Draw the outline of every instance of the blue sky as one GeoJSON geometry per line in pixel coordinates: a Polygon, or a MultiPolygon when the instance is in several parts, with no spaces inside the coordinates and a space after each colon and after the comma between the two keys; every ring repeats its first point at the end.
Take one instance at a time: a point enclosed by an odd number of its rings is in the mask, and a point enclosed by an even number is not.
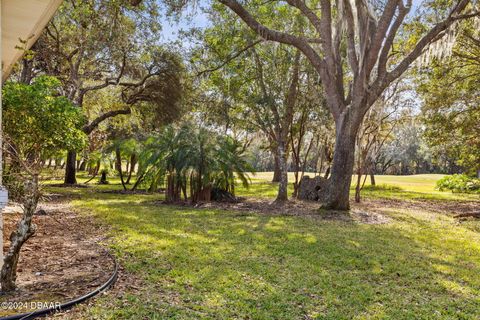
{"type": "MultiPolygon", "coordinates": [[[[174,21],[164,16],[162,19],[162,24],[163,28],[162,32],[163,42],[170,42],[174,41],[178,39],[179,30],[188,30],[192,28],[203,28],[208,27],[209,21],[207,15],[202,11],[202,7],[205,7],[209,5],[209,0],[198,0],[197,4],[195,8],[190,7],[182,13],[182,15],[178,21],[174,21]]],[[[413,8],[411,14],[415,12],[424,0],[413,0],[413,8]]]]}
{"type": "Polygon", "coordinates": [[[180,30],[188,30],[192,28],[203,28],[208,27],[209,21],[206,14],[203,12],[202,7],[208,5],[208,2],[204,0],[200,0],[196,7],[190,7],[185,10],[182,14],[178,21],[174,21],[164,16],[162,19],[162,28],[163,26],[162,34],[164,42],[169,42],[174,41],[178,39],[178,34],[180,30]]]}

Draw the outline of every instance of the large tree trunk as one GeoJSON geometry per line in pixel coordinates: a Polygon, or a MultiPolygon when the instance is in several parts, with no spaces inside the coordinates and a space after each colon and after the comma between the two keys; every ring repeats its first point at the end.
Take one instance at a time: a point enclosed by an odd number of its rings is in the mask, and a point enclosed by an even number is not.
{"type": "Polygon", "coordinates": [[[336,138],[333,161],[329,181],[329,187],[327,193],[323,195],[321,200],[325,203],[321,208],[336,210],[350,210],[349,195],[353,171],[355,149],[356,135],[359,125],[357,122],[352,119],[352,115],[341,115],[342,119],[337,120],[336,131],[336,138]]]}
{"type": "Polygon", "coordinates": [[[32,225],[32,219],[37,206],[40,195],[38,188],[38,176],[34,175],[31,179],[25,183],[25,195],[23,203],[24,206],[22,218],[18,224],[17,229],[12,232],[10,236],[10,245],[7,253],[4,258],[4,262],[0,274],[0,280],[2,292],[9,292],[15,290],[16,286],[16,272],[20,251],[23,245],[35,232],[35,225],[32,225]]]}
{"type": "Polygon", "coordinates": [[[67,184],[75,184],[77,183],[76,176],[76,152],[74,151],[68,151],[67,155],[67,159],[65,165],[65,176],[64,183],[67,184]]]}
{"type": "Polygon", "coordinates": [[[277,142],[279,168],[280,170],[280,177],[278,189],[278,193],[275,202],[283,202],[288,200],[288,175],[287,160],[286,145],[285,141],[282,139],[277,142]]]}

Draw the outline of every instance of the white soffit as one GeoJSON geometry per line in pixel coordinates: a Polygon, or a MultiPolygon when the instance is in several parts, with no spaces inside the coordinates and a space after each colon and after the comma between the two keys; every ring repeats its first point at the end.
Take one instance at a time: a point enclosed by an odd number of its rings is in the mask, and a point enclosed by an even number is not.
{"type": "Polygon", "coordinates": [[[2,79],[4,80],[9,74],[13,66],[22,56],[24,52],[16,47],[29,49],[40,35],[44,28],[50,20],[63,0],[1,0],[1,40],[2,54],[1,58],[2,64],[2,79]],[[19,39],[28,41],[26,45],[21,43],[19,39]]]}

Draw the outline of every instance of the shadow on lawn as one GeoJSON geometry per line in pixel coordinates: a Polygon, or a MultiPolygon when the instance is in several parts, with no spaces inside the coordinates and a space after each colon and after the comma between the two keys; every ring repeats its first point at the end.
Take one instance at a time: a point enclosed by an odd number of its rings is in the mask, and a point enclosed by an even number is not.
{"type": "MultiPolygon", "coordinates": [[[[121,202],[109,196],[107,200],[95,200],[89,205],[100,219],[112,226],[116,233],[116,240],[113,245],[128,270],[140,273],[148,285],[145,293],[149,299],[148,317],[267,319],[314,319],[391,318],[396,319],[475,318],[480,306],[477,296],[480,286],[480,281],[477,276],[480,271],[478,240],[456,239],[454,233],[429,227],[425,221],[411,219],[388,225],[363,225],[350,222],[316,220],[300,217],[249,215],[210,210],[196,210],[171,206],[154,206],[122,197],[121,202]]],[[[437,228],[447,228],[438,223],[437,228]]]]}

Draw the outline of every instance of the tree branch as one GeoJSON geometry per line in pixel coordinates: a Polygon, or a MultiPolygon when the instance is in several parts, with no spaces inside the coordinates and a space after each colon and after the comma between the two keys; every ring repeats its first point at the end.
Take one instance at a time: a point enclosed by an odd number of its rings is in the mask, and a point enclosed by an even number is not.
{"type": "Polygon", "coordinates": [[[210,73],[216,71],[220,69],[244,53],[258,44],[264,41],[263,39],[259,39],[249,44],[237,52],[233,54],[232,54],[224,61],[218,65],[214,67],[200,71],[195,75],[198,77],[206,73],[210,73]]]}
{"type": "Polygon", "coordinates": [[[301,11],[303,15],[307,17],[307,18],[321,36],[323,32],[322,30],[320,18],[307,6],[303,0],[286,0],[289,5],[294,7],[301,11]]]}
{"type": "Polygon", "coordinates": [[[366,65],[366,73],[370,75],[370,72],[373,68],[376,62],[387,32],[391,24],[397,8],[400,1],[404,0],[388,0],[383,13],[378,23],[371,45],[367,45],[368,53],[366,65]]]}
{"type": "Polygon", "coordinates": [[[127,108],[116,110],[109,111],[99,116],[95,119],[89,124],[84,126],[83,130],[87,135],[91,133],[99,124],[107,119],[114,117],[118,115],[126,115],[131,114],[131,109],[132,108],[128,107],[127,108]]]}
{"type": "Polygon", "coordinates": [[[396,35],[406,16],[409,12],[412,4],[412,0],[407,0],[407,4],[405,7],[402,2],[399,6],[399,13],[392,26],[388,33],[386,40],[380,53],[378,65],[378,74],[383,76],[386,72],[386,65],[388,61],[388,55],[393,45],[394,40],[396,35]]]}
{"type": "MultiPolygon", "coordinates": [[[[432,43],[440,39],[444,34],[440,34],[449,27],[462,16],[456,16],[462,11],[463,11],[470,1],[468,0],[461,0],[452,10],[446,19],[438,23],[424,36],[418,41],[415,47],[393,70],[385,75],[385,77],[379,77],[376,82],[380,86],[379,90],[381,90],[393,81],[401,76],[409,67],[423,52],[426,47],[432,43]]],[[[465,17],[469,19],[470,15],[463,15],[465,17]]]]}

